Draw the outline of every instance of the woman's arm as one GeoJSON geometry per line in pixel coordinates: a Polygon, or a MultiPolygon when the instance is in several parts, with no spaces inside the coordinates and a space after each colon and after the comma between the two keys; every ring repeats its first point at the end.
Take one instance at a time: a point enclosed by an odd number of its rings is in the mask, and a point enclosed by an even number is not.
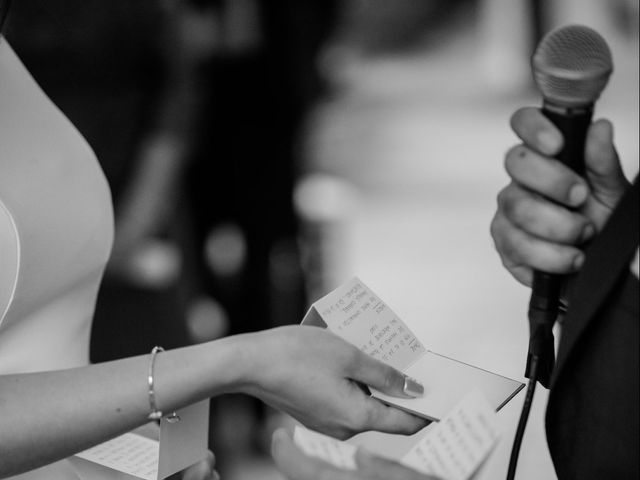
{"type": "MultiPolygon", "coordinates": [[[[226,338],[157,354],[154,371],[157,409],[167,412],[215,395],[232,392],[249,393],[288,413],[314,429],[340,437],[346,437],[359,431],[373,429],[410,434],[425,425],[424,421],[383,404],[365,394],[355,381],[368,384],[393,395],[407,396],[403,374],[373,359],[331,333],[315,327],[292,326],[226,338]]],[[[0,478],[36,468],[73,454],[146,423],[150,410],[147,387],[149,356],[145,355],[91,366],[60,371],[0,376],[0,478]]]]}

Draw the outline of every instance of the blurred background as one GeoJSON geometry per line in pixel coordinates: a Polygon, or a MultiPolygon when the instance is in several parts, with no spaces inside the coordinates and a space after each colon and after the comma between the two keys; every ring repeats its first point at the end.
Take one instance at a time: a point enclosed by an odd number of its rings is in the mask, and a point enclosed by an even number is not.
{"type": "MultiPolygon", "coordinates": [[[[92,338],[93,362],[148,352],[156,343],[168,348],[300,321],[306,309],[316,299],[356,274],[390,305],[431,350],[522,381],[528,340],[526,309],[529,293],[503,270],[488,233],[497,193],[508,181],[501,164],[504,153],[516,140],[507,123],[516,107],[541,103],[531,81],[529,58],[541,36],[554,27],[575,22],[591,26],[603,35],[613,51],[615,72],[595,111],[613,121],[624,170],[631,179],[638,171],[638,0],[283,0],[110,0],[21,0],[13,4],[6,35],[38,82],[93,146],[111,185],[116,209],[116,242],[98,303],[92,338]]],[[[236,395],[212,400],[210,438],[223,478],[230,480],[282,480],[268,455],[272,430],[291,421],[254,400],[236,395]]],[[[555,478],[546,447],[543,426],[546,391],[537,391],[519,462],[518,479],[555,478]]],[[[522,392],[500,412],[504,438],[477,478],[502,478],[523,399],[522,392]]],[[[352,440],[384,455],[400,456],[415,439],[365,433],[352,440]]]]}

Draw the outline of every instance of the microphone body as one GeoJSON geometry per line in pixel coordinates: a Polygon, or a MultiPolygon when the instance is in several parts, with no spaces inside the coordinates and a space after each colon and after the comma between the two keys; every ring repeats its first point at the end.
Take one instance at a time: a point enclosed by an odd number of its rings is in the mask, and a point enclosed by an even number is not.
{"type": "MultiPolygon", "coordinates": [[[[531,378],[532,355],[536,355],[538,359],[537,380],[548,389],[555,360],[553,326],[557,318],[560,307],[560,300],[564,279],[563,275],[557,275],[539,271],[534,271],[532,290],[528,311],[530,330],[530,339],[525,376],[531,378]]],[[[562,150],[555,158],[573,170],[580,175],[584,175],[585,168],[584,157],[584,148],[587,131],[592,119],[593,105],[578,107],[565,108],[545,102],[542,108],[542,112],[562,133],[564,140],[564,146],[562,150]]]]}

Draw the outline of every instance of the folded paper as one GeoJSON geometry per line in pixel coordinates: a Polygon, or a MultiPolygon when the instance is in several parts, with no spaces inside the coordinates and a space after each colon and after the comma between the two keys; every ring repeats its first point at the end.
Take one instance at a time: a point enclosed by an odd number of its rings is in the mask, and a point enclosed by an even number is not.
{"type": "Polygon", "coordinates": [[[512,398],[525,384],[438,354],[426,349],[409,327],[397,316],[389,306],[358,278],[354,278],[315,302],[304,317],[302,324],[320,326],[326,328],[368,354],[390,365],[422,383],[425,388],[424,396],[416,399],[408,399],[393,397],[372,389],[371,394],[384,402],[431,420],[439,420],[472,390],[479,390],[487,399],[492,408],[498,410],[512,398]]]}
{"type": "Polygon", "coordinates": [[[198,462],[206,457],[208,448],[208,423],[209,401],[202,401],[177,411],[181,421],[172,423],[163,418],[160,423],[159,441],[137,433],[129,432],[77,454],[70,459],[80,478],[84,480],[162,480],[198,462]]]}

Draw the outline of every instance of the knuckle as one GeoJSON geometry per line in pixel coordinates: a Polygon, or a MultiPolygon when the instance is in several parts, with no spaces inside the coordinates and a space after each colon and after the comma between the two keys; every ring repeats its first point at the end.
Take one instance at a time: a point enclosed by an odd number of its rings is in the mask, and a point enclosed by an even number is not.
{"type": "Polygon", "coordinates": [[[348,369],[351,373],[356,372],[361,369],[364,365],[366,358],[363,358],[362,352],[354,346],[348,345],[344,352],[344,359],[348,369]]]}
{"type": "Polygon", "coordinates": [[[508,259],[511,264],[517,264],[528,263],[530,256],[530,246],[525,236],[516,235],[512,235],[505,238],[505,241],[502,248],[503,258],[508,259]]]}
{"type": "Polygon", "coordinates": [[[520,130],[524,119],[528,113],[529,107],[521,107],[516,110],[510,117],[510,125],[512,129],[516,132],[520,130]]]}
{"type": "Polygon", "coordinates": [[[513,182],[501,189],[496,198],[499,211],[500,210],[504,210],[505,205],[509,204],[513,199],[514,195],[518,188],[513,182]]]}
{"type": "Polygon", "coordinates": [[[505,218],[512,221],[517,218],[519,214],[523,207],[521,201],[514,193],[511,189],[506,191],[505,191],[503,196],[501,200],[501,210],[505,218]]]}
{"type": "Polygon", "coordinates": [[[395,389],[395,387],[399,387],[399,374],[391,369],[385,369],[383,376],[383,385],[386,391],[391,391],[395,389]]]}
{"type": "Polygon", "coordinates": [[[369,429],[377,424],[378,414],[377,409],[373,408],[369,402],[367,408],[361,409],[354,417],[355,425],[353,425],[353,431],[360,431],[369,429]]]}
{"type": "Polygon", "coordinates": [[[508,188],[510,187],[506,187],[499,191],[497,195],[496,200],[498,207],[501,207],[504,203],[508,194],[508,188]]]}
{"type": "Polygon", "coordinates": [[[549,227],[550,231],[550,236],[558,241],[570,244],[574,244],[580,241],[587,222],[571,218],[567,218],[565,221],[557,222],[549,227]]]}
{"type": "Polygon", "coordinates": [[[506,168],[511,167],[522,159],[526,157],[529,152],[528,148],[523,144],[516,144],[509,148],[506,153],[504,158],[505,166],[506,168]]]}
{"type": "Polygon", "coordinates": [[[564,273],[573,270],[573,265],[575,257],[575,249],[561,245],[551,245],[546,259],[547,263],[544,267],[552,273],[564,273]]]}
{"type": "Polygon", "coordinates": [[[502,230],[500,226],[500,219],[498,214],[496,214],[491,221],[489,229],[492,240],[493,239],[495,247],[498,248],[501,240],[502,230]]]}

